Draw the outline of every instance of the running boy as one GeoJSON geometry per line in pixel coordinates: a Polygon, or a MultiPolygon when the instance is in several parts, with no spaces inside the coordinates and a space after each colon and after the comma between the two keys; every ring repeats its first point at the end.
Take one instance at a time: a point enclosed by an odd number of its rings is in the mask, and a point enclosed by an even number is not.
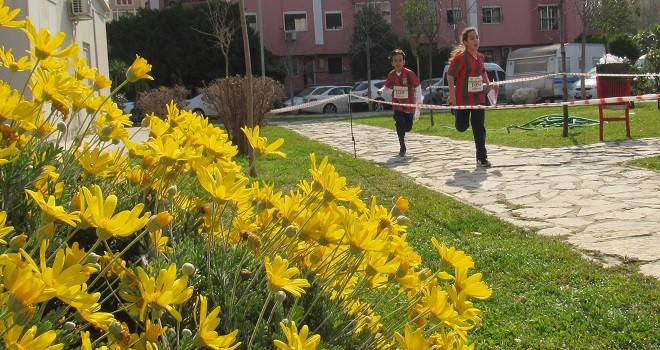
{"type": "MultiPolygon", "coordinates": [[[[390,57],[391,62],[394,69],[387,75],[385,85],[377,91],[379,95],[392,89],[392,102],[406,104],[419,104],[422,100],[422,96],[420,82],[414,73],[405,67],[405,53],[400,49],[396,49],[391,52],[390,57]]],[[[405,156],[406,152],[405,137],[405,133],[411,131],[413,123],[414,115],[419,115],[415,108],[410,106],[399,106],[397,105],[393,107],[393,117],[400,146],[399,157],[405,156]]]]}
{"type": "MultiPolygon", "coordinates": [[[[486,105],[485,96],[483,89],[483,84],[489,85],[491,89],[497,89],[497,85],[490,83],[484,67],[483,56],[478,52],[479,44],[479,36],[476,28],[468,27],[461,34],[462,43],[453,50],[450,56],[450,66],[447,73],[449,92],[447,104],[458,106],[465,106],[486,105]]],[[[485,120],[485,109],[457,109],[453,111],[456,117],[455,127],[460,132],[466,131],[471,123],[475,143],[477,166],[490,168],[491,164],[488,159],[485,144],[486,137],[485,120]]]]}

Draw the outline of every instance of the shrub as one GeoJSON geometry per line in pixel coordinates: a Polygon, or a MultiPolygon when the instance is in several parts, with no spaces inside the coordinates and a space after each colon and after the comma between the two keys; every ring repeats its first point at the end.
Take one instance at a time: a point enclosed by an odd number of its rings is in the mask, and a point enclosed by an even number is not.
{"type": "Polygon", "coordinates": [[[162,86],[160,87],[139,93],[139,96],[136,102],[136,107],[145,114],[154,114],[158,116],[163,116],[167,115],[167,111],[166,106],[172,101],[179,103],[186,99],[188,91],[185,87],[181,86],[168,87],[162,86]]]}
{"type": "MultiPolygon", "coordinates": [[[[235,76],[215,80],[205,88],[199,90],[204,95],[204,99],[214,106],[221,118],[223,124],[234,144],[238,146],[239,154],[246,155],[248,146],[247,140],[240,128],[247,125],[247,99],[246,92],[247,78],[243,76],[235,76]]],[[[282,84],[268,77],[259,77],[252,80],[253,114],[253,126],[262,126],[266,124],[270,116],[268,112],[273,108],[274,104],[284,96],[284,89],[282,84]]]]}

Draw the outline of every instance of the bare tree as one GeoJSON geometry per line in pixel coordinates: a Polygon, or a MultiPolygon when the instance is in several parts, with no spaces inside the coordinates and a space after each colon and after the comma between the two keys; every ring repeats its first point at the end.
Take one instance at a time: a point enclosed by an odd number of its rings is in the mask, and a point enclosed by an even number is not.
{"type": "Polygon", "coordinates": [[[656,0],[637,0],[637,14],[639,17],[639,28],[642,29],[650,27],[654,24],[660,23],[660,1],[656,0]]]}
{"type": "Polygon", "coordinates": [[[220,0],[208,0],[206,8],[203,12],[207,17],[210,24],[208,29],[211,31],[207,32],[198,29],[194,29],[203,34],[211,36],[216,47],[219,47],[224,58],[225,64],[225,77],[229,77],[229,53],[230,45],[234,37],[238,30],[238,27],[232,12],[232,5],[226,1],[220,0]]]}
{"type": "MultiPolygon", "coordinates": [[[[586,47],[586,40],[590,27],[590,23],[594,22],[595,8],[597,4],[597,0],[572,0],[568,9],[570,11],[575,11],[578,15],[582,23],[581,46],[581,59],[579,63],[580,71],[581,73],[585,73],[586,47]]],[[[585,76],[581,76],[580,79],[582,99],[586,99],[586,91],[584,87],[585,80],[585,76]]]]}
{"type": "MultiPolygon", "coordinates": [[[[438,8],[435,1],[429,0],[406,0],[401,6],[400,13],[409,30],[409,35],[414,56],[416,57],[418,70],[417,75],[421,78],[418,49],[423,39],[426,39],[429,59],[429,78],[433,78],[432,67],[432,58],[435,39],[439,31],[439,19],[438,8]]],[[[431,125],[434,125],[433,114],[433,110],[431,110],[431,125]]]]}
{"type": "MultiPolygon", "coordinates": [[[[368,96],[372,96],[371,86],[372,68],[372,56],[376,50],[387,51],[390,47],[394,47],[396,39],[391,29],[391,25],[384,17],[378,4],[364,3],[359,7],[354,16],[354,28],[353,39],[351,43],[350,52],[353,59],[362,55],[366,55],[367,80],[369,81],[368,88],[368,96]]],[[[369,103],[369,110],[373,110],[373,104],[369,103]]]]}

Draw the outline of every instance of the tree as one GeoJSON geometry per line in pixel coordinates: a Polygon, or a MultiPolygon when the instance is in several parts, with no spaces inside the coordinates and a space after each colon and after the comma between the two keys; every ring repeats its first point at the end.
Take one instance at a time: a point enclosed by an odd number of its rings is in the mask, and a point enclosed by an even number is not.
{"type": "MultiPolygon", "coordinates": [[[[439,30],[438,11],[435,1],[425,0],[406,0],[401,6],[400,13],[409,30],[409,35],[413,48],[413,52],[417,60],[417,74],[421,80],[419,57],[418,49],[422,39],[426,39],[428,44],[429,70],[429,79],[433,77],[432,73],[433,69],[432,61],[434,42],[439,30]]],[[[431,125],[434,125],[433,114],[433,110],[431,110],[431,125]]]]}
{"type": "Polygon", "coordinates": [[[235,23],[234,13],[233,9],[234,5],[222,0],[211,0],[207,2],[206,9],[202,10],[208,19],[210,32],[199,30],[199,32],[212,37],[215,45],[220,48],[225,62],[225,77],[229,77],[229,51],[232,40],[238,29],[235,23]]]}
{"type": "Polygon", "coordinates": [[[636,13],[639,19],[639,28],[648,28],[655,24],[660,23],[660,1],[654,0],[638,0],[636,13]]]}
{"type": "MultiPolygon", "coordinates": [[[[178,6],[159,10],[141,9],[135,16],[125,17],[107,23],[108,51],[110,60],[118,59],[124,62],[133,62],[136,54],[147,59],[152,66],[151,75],[158,84],[166,86],[183,85],[191,91],[225,75],[225,59],[216,47],[210,44],[208,37],[193,28],[210,28],[207,17],[203,14],[204,4],[190,7],[178,6]]],[[[243,46],[239,37],[235,35],[230,44],[228,57],[229,65],[229,74],[245,74],[245,67],[243,46]]],[[[248,30],[251,50],[254,50],[252,66],[258,67],[259,53],[258,38],[253,30],[248,30]]],[[[233,18],[240,18],[238,6],[232,4],[233,18]]],[[[238,30],[240,23],[236,20],[234,24],[238,30]]]]}
{"type": "MultiPolygon", "coordinates": [[[[354,16],[354,31],[352,40],[349,51],[351,58],[351,66],[354,76],[362,78],[366,76],[366,80],[371,81],[373,73],[379,76],[385,76],[391,69],[389,62],[388,55],[396,46],[396,38],[392,31],[391,25],[383,16],[379,6],[377,4],[365,3],[359,7],[354,16]],[[373,67],[371,62],[377,62],[373,67]]],[[[369,84],[368,94],[371,96],[371,84],[369,84]]]]}
{"type": "MultiPolygon", "coordinates": [[[[581,47],[581,59],[579,63],[580,71],[581,73],[585,73],[586,47],[587,39],[587,35],[590,29],[589,25],[594,19],[595,12],[594,10],[597,0],[573,0],[569,5],[568,11],[574,10],[580,18],[582,24],[581,47]]],[[[586,91],[584,88],[585,80],[585,76],[580,76],[582,99],[586,99],[586,91]]]]}
{"type": "MultiPolygon", "coordinates": [[[[635,37],[639,46],[646,55],[647,72],[660,73],[660,24],[656,23],[648,29],[639,32],[635,37]]],[[[660,78],[656,76],[656,77],[648,79],[654,79],[655,87],[655,92],[660,91],[660,78]]],[[[658,109],[660,109],[660,100],[658,100],[658,109]]]]}
{"type": "Polygon", "coordinates": [[[416,57],[418,70],[417,74],[421,79],[419,57],[418,49],[423,40],[426,39],[428,45],[429,65],[429,78],[432,78],[432,52],[435,39],[439,31],[438,14],[437,6],[434,1],[426,0],[407,0],[402,3],[400,10],[400,15],[408,27],[409,39],[413,49],[413,53],[416,57]]]}
{"type": "Polygon", "coordinates": [[[621,33],[634,33],[637,26],[636,18],[630,0],[597,0],[595,4],[593,22],[595,28],[599,29],[606,40],[606,49],[608,53],[610,49],[609,44],[612,37],[621,33]]]}

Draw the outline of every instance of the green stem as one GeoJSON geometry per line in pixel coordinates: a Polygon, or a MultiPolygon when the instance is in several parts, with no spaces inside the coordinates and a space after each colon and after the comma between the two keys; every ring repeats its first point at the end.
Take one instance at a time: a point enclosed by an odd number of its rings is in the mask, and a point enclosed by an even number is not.
{"type": "Polygon", "coordinates": [[[249,341],[247,349],[250,350],[260,324],[263,318],[263,316],[268,305],[271,299],[272,295],[273,294],[269,293],[260,313],[258,319],[256,323],[249,341]]]}

